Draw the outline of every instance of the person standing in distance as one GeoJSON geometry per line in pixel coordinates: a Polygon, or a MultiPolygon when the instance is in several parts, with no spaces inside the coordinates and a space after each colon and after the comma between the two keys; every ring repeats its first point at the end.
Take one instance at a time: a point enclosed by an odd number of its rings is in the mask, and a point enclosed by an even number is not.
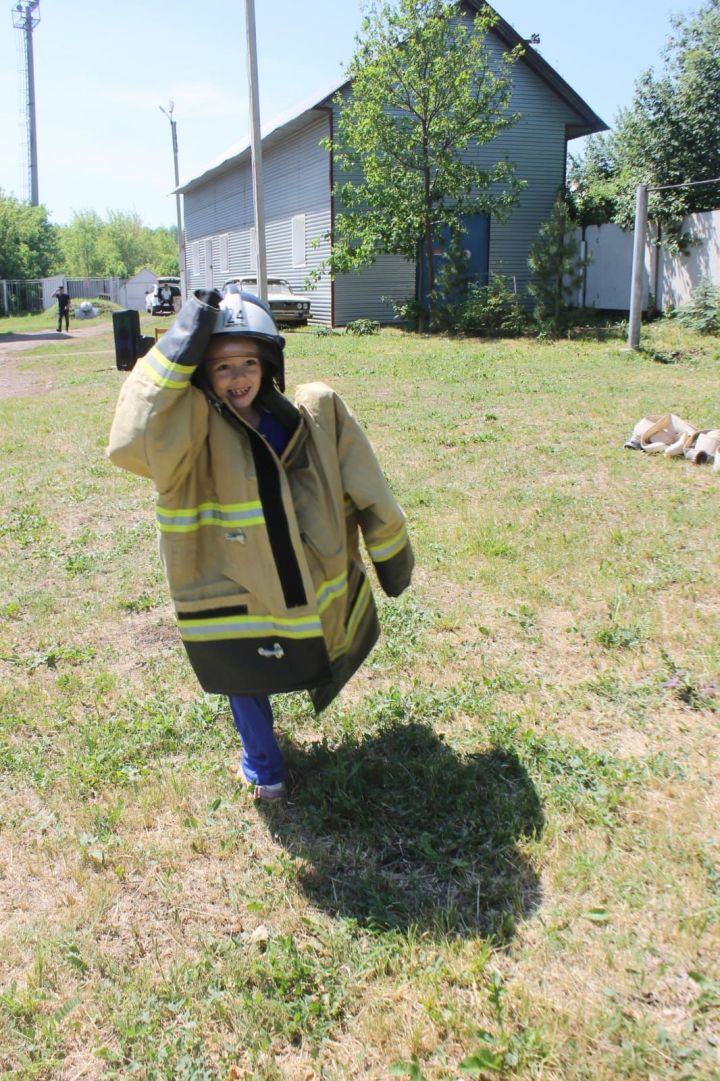
{"type": "Polygon", "coordinates": [[[60,285],[53,295],[57,298],[58,306],[58,324],[57,331],[61,333],[63,319],[65,320],[66,332],[69,332],[69,321],[70,297],[64,286],[60,285]]]}

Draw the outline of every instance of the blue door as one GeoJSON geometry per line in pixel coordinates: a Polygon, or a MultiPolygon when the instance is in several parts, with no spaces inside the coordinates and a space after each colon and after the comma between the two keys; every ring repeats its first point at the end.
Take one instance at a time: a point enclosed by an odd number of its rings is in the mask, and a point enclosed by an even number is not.
{"type": "MultiPolygon", "coordinates": [[[[467,280],[483,285],[487,284],[489,271],[490,216],[479,215],[466,215],[461,218],[462,232],[465,250],[468,260],[467,280]]],[[[444,259],[451,237],[447,227],[443,227],[439,238],[434,245],[433,254],[433,270],[435,279],[444,259]]],[[[428,305],[427,295],[428,291],[427,274],[425,260],[421,259],[417,272],[417,288],[416,295],[427,311],[428,305]]]]}

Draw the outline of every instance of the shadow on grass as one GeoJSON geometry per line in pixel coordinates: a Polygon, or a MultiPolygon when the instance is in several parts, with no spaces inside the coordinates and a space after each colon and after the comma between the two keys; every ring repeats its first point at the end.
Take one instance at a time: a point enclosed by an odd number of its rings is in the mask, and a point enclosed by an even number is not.
{"type": "Polygon", "coordinates": [[[72,337],[72,334],[67,332],[45,331],[26,333],[6,332],[0,332],[0,344],[10,344],[18,342],[45,341],[45,340],[58,341],[62,341],[72,337]]]}
{"type": "Polygon", "coordinates": [[[539,798],[525,769],[515,755],[499,748],[468,756],[457,755],[428,725],[396,723],[368,736],[349,737],[333,748],[325,744],[286,750],[293,798],[287,808],[262,807],[272,822],[273,835],[294,855],[302,858],[308,867],[299,881],[311,901],[332,914],[350,917],[372,927],[406,929],[412,925],[427,933],[460,935],[480,932],[506,942],[513,934],[516,920],[528,916],[540,902],[539,880],[516,842],[542,834],[543,818],[539,798]]]}

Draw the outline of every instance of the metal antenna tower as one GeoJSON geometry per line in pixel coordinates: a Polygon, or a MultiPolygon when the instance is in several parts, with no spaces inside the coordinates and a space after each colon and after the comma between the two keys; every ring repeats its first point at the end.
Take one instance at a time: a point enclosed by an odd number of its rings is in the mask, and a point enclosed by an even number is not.
{"type": "Polygon", "coordinates": [[[39,205],[37,146],[33,49],[32,33],[40,21],[39,13],[35,14],[41,0],[19,0],[12,8],[13,26],[24,32],[24,55],[25,59],[24,72],[24,86],[26,105],[26,115],[30,204],[34,206],[39,205]]]}

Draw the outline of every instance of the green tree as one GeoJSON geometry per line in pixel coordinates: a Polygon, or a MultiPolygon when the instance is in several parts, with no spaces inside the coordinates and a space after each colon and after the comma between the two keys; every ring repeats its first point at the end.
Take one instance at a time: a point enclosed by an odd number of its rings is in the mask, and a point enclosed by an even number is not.
{"type": "Polygon", "coordinates": [[[5,194],[0,189],[0,279],[35,279],[51,275],[57,271],[59,264],[58,236],[56,227],[49,222],[47,210],[42,206],[31,206],[5,194]]]}
{"type": "Polygon", "coordinates": [[[568,310],[572,305],[574,294],[581,281],[581,273],[585,262],[580,258],[579,245],[575,235],[577,229],[564,199],[560,196],[555,202],[549,219],[540,228],[538,238],[531,247],[528,264],[535,278],[527,286],[534,299],[533,315],[542,334],[559,334],[564,328],[568,310]]]}
{"type": "Polygon", "coordinates": [[[124,268],[122,272],[117,271],[119,277],[131,276],[145,266],[160,274],[179,274],[177,242],[177,228],[158,228],[152,229],[145,225],[136,213],[128,214],[118,211],[109,211],[106,231],[109,248],[113,255],[117,266],[124,268]]]}
{"type": "Polygon", "coordinates": [[[108,264],[114,266],[113,275],[120,277],[130,277],[143,265],[144,255],[148,248],[150,230],[145,226],[137,213],[125,213],[121,211],[108,211],[106,224],[103,230],[103,245],[106,249],[108,264]]]}
{"type": "Polygon", "coordinates": [[[152,229],[145,225],[137,214],[109,210],[105,221],[94,211],[75,212],[69,225],[60,229],[60,239],[64,260],[65,271],[70,277],[105,276],[130,277],[145,266],[159,274],[178,274],[177,230],[173,227],[152,229]]]}
{"type": "Polygon", "coordinates": [[[136,271],[142,266],[147,266],[159,275],[180,275],[177,230],[175,226],[168,227],[160,227],[152,230],[149,239],[149,246],[145,253],[144,259],[140,266],[136,267],[136,271]]]}
{"type": "MultiPolygon", "coordinates": [[[[581,158],[571,158],[568,180],[570,196],[577,218],[585,225],[611,220],[627,228],[634,221],[635,191],[640,182],[656,187],[720,178],[720,141],[718,123],[720,112],[720,0],[708,0],[694,15],[673,17],[672,31],[663,54],[664,66],[659,75],[647,70],[637,81],[632,106],[620,112],[613,132],[590,139],[581,158]]],[[[685,214],[714,208],[720,205],[720,183],[649,192],[648,217],[662,224],[672,236],[685,214]]]]}
{"type": "Polygon", "coordinates": [[[381,254],[395,254],[424,263],[432,323],[436,301],[432,255],[433,243],[444,228],[457,233],[462,215],[485,213],[504,219],[511,211],[522,185],[511,162],[484,156],[489,165],[480,166],[472,153],[518,119],[509,110],[511,86],[508,69],[519,54],[516,50],[492,62],[484,41],[498,16],[486,9],[472,20],[460,18],[460,6],[452,0],[371,0],[347,74],[353,86],[347,98],[339,97],[339,120],[333,146],[336,166],[347,175],[334,189],[343,207],[335,219],[330,269],[335,274],[371,264],[381,254]]]}
{"type": "Polygon", "coordinates": [[[61,229],[60,237],[65,273],[71,277],[80,277],[102,275],[108,272],[105,265],[107,256],[101,249],[101,237],[103,229],[103,222],[97,212],[90,210],[73,212],[70,224],[61,229]]]}

